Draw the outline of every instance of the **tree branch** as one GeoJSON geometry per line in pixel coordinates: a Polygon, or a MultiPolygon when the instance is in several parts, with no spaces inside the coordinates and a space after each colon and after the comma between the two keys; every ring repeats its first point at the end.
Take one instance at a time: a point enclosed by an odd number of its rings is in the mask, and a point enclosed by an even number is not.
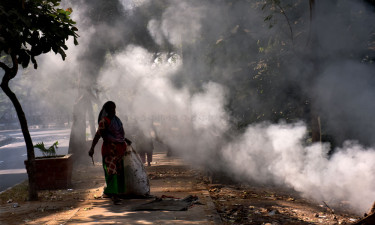
{"type": "Polygon", "coordinates": [[[5,63],[1,62],[0,63],[0,67],[6,72],[10,70],[10,69],[5,63]]]}
{"type": "Polygon", "coordinates": [[[315,4],[315,0],[309,0],[310,17],[309,31],[308,38],[306,45],[307,46],[308,46],[311,40],[312,31],[313,27],[312,24],[313,24],[315,4]]]}
{"type": "Polygon", "coordinates": [[[16,54],[12,53],[9,55],[11,55],[13,66],[11,69],[10,75],[10,79],[13,79],[16,75],[18,71],[18,60],[16,54]]]}
{"type": "Polygon", "coordinates": [[[285,17],[289,27],[291,34],[291,38],[293,43],[293,35],[294,37],[292,27],[290,23],[290,21],[286,14],[284,10],[280,5],[281,4],[276,4],[279,8],[281,11],[281,12],[284,16],[285,17]]]}

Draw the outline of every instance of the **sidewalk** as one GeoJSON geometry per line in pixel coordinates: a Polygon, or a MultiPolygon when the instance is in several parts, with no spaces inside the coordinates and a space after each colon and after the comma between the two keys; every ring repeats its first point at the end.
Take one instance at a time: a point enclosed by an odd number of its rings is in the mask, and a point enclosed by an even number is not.
{"type": "MultiPolygon", "coordinates": [[[[72,189],[47,191],[38,191],[39,201],[24,201],[27,195],[26,184],[17,185],[6,195],[6,199],[1,198],[0,211],[0,224],[8,225],[31,224],[35,225],[86,224],[223,224],[323,224],[331,225],[340,224],[351,224],[361,218],[349,208],[345,208],[345,202],[340,202],[341,206],[334,213],[331,208],[321,202],[317,202],[306,199],[298,193],[285,187],[266,185],[214,182],[214,184],[206,184],[207,180],[197,168],[193,168],[176,157],[167,157],[164,151],[155,151],[152,166],[146,168],[151,184],[151,195],[158,197],[166,196],[170,199],[183,198],[190,196],[198,197],[199,204],[194,204],[185,211],[133,211],[134,207],[153,201],[155,199],[124,199],[122,205],[114,205],[109,198],[101,198],[104,185],[103,170],[97,154],[95,167],[88,156],[80,167],[76,168],[72,178],[73,185],[72,189]]],[[[332,206],[329,201],[328,205],[332,206]]]]}
{"type": "MultiPolygon", "coordinates": [[[[199,171],[193,169],[177,157],[167,157],[165,152],[154,152],[154,158],[151,167],[145,167],[150,179],[151,195],[158,197],[165,196],[182,199],[190,195],[197,196],[199,204],[195,204],[184,211],[133,211],[132,208],[139,205],[150,202],[156,198],[142,199],[122,199],[122,205],[114,205],[110,199],[101,197],[105,181],[104,178],[101,163],[96,162],[95,166],[78,168],[78,172],[73,175],[73,189],[61,190],[53,192],[45,191],[38,194],[42,200],[38,203],[32,202],[26,202],[8,214],[15,217],[28,214],[28,218],[23,220],[24,224],[221,224],[220,218],[215,208],[205,184],[199,171]]],[[[20,224],[15,220],[15,224],[20,224]]]]}

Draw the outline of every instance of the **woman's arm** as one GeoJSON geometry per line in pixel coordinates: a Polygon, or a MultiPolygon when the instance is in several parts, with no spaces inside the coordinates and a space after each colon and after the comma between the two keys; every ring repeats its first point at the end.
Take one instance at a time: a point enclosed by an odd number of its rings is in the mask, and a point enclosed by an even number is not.
{"type": "Polygon", "coordinates": [[[89,156],[92,157],[94,153],[94,149],[100,138],[100,136],[101,138],[100,133],[98,129],[97,131],[92,142],[91,148],[90,148],[89,152],[89,156]]]}

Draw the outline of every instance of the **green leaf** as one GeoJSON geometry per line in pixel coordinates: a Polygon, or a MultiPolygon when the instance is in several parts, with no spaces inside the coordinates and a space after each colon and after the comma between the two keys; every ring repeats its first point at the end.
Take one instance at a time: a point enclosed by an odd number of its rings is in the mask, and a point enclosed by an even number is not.
{"type": "Polygon", "coordinates": [[[12,52],[16,52],[19,59],[19,63],[24,67],[30,62],[30,56],[35,68],[37,68],[37,64],[34,56],[49,52],[52,50],[57,54],[61,54],[63,59],[66,57],[64,50],[68,48],[64,43],[69,37],[73,37],[75,45],[79,44],[76,39],[80,36],[76,33],[78,30],[75,26],[75,21],[71,20],[70,16],[73,11],[71,8],[65,9],[57,8],[62,0],[39,0],[21,1],[25,4],[20,4],[20,0],[1,0],[0,7],[1,24],[0,52],[8,56],[12,52]],[[1,29],[1,26],[8,28],[6,29],[1,29]],[[26,57],[25,51],[28,52],[26,57]]]}
{"type": "Polygon", "coordinates": [[[77,37],[76,39],[74,36],[74,44],[77,45],[78,45],[77,37]]]}
{"type": "Polygon", "coordinates": [[[34,144],[34,148],[36,148],[40,150],[42,152],[43,156],[48,156],[46,157],[52,156],[56,156],[56,149],[58,148],[57,144],[58,146],[58,141],[57,141],[51,145],[48,149],[46,148],[43,142],[39,143],[38,142],[35,146],[34,144]]]}
{"type": "Polygon", "coordinates": [[[22,62],[22,66],[23,68],[27,68],[28,65],[30,61],[30,56],[27,54],[25,54],[25,57],[23,61],[22,62]]]}
{"type": "Polygon", "coordinates": [[[271,14],[269,15],[266,17],[265,17],[264,21],[268,21],[272,19],[273,15],[271,14]]]}

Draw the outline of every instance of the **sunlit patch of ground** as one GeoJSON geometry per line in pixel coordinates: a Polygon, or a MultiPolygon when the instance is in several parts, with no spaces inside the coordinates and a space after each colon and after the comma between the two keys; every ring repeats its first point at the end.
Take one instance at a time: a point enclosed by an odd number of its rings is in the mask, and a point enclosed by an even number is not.
{"type": "Polygon", "coordinates": [[[0,194],[0,224],[61,224],[61,221],[67,221],[78,210],[88,208],[90,207],[90,200],[101,199],[104,182],[103,174],[101,166],[97,166],[93,167],[81,167],[76,169],[72,179],[73,186],[69,189],[57,190],[44,190],[38,191],[39,201],[27,201],[28,195],[28,185],[27,180],[0,194]]]}

